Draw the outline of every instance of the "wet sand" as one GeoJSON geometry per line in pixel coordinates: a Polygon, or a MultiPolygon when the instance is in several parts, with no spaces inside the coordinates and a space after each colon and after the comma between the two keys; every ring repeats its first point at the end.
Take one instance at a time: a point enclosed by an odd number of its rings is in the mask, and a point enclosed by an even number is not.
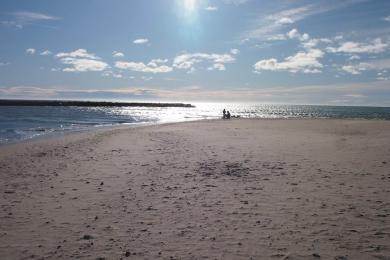
{"type": "Polygon", "coordinates": [[[0,259],[207,259],[390,259],[390,121],[361,120],[261,120],[233,119],[227,120],[203,121],[134,128],[111,129],[0,147],[0,259]]]}

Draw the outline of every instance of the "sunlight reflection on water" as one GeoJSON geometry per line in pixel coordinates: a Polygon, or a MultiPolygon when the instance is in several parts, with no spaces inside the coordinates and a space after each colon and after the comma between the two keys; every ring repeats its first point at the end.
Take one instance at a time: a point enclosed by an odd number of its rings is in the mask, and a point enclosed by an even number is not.
{"type": "Polygon", "coordinates": [[[233,116],[238,116],[244,118],[341,118],[390,119],[390,108],[372,107],[315,106],[305,105],[276,105],[254,104],[224,103],[194,103],[195,108],[175,107],[171,108],[145,107],[29,107],[2,107],[0,110],[0,143],[5,143],[32,138],[52,133],[84,130],[92,127],[116,125],[132,125],[165,123],[191,121],[205,119],[216,119],[221,118],[223,109],[225,108],[230,111],[233,116]]]}

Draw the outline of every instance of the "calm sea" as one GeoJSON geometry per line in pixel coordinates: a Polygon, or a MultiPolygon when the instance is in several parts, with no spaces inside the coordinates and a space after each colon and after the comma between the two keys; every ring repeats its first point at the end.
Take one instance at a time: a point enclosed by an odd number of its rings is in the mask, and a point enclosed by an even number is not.
{"type": "Polygon", "coordinates": [[[331,118],[338,119],[342,118],[355,119],[375,119],[390,120],[390,108],[376,107],[319,106],[307,105],[284,105],[234,104],[202,103],[194,103],[195,108],[167,108],[145,107],[123,107],[119,108],[105,107],[18,107],[14,106],[4,107],[0,107],[0,144],[16,142],[46,135],[76,131],[87,130],[92,128],[104,126],[127,125],[157,124],[161,123],[189,121],[204,119],[214,119],[221,118],[223,108],[229,110],[231,114],[245,118],[331,118]]]}

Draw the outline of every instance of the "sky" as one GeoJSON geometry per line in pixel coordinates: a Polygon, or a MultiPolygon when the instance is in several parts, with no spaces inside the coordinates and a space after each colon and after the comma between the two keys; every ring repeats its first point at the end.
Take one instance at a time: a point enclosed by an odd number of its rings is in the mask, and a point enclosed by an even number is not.
{"type": "Polygon", "coordinates": [[[305,104],[390,106],[390,0],[268,0],[70,0],[2,0],[0,4],[0,98],[23,99],[44,99],[129,100],[200,101],[305,104]]]}

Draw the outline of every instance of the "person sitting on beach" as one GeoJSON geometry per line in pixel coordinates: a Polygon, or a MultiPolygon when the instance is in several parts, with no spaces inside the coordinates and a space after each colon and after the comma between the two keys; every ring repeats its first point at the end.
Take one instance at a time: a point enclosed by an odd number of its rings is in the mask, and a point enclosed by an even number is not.
{"type": "Polygon", "coordinates": [[[226,117],[226,109],[223,109],[223,119],[227,118],[226,117]]]}
{"type": "Polygon", "coordinates": [[[226,114],[226,118],[229,119],[230,119],[231,116],[229,111],[227,111],[226,114]]]}

